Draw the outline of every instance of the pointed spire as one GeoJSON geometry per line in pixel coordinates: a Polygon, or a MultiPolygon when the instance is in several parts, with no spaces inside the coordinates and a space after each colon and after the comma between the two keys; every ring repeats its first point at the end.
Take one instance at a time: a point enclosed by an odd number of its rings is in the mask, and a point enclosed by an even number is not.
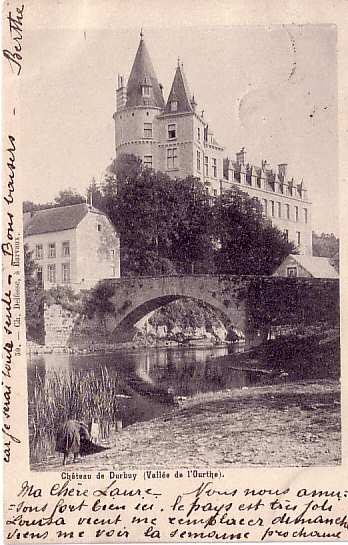
{"type": "Polygon", "coordinates": [[[162,93],[144,40],[143,28],[140,33],[140,41],[128,82],[127,89],[127,101],[126,106],[130,107],[146,105],[158,107],[162,109],[165,107],[162,93]]]}
{"type": "Polygon", "coordinates": [[[176,101],[177,103],[177,107],[176,111],[180,113],[193,111],[193,109],[190,96],[192,96],[189,90],[188,84],[183,70],[183,65],[180,61],[180,58],[178,58],[178,62],[173,82],[166,106],[166,112],[171,112],[171,102],[176,101]]]}

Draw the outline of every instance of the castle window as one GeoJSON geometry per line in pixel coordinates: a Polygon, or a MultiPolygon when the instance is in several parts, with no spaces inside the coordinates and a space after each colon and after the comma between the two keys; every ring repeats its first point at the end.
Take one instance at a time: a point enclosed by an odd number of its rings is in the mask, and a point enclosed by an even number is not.
{"type": "Polygon", "coordinates": [[[267,206],[267,200],[265,199],[262,200],[263,212],[266,217],[267,215],[267,211],[268,213],[267,206]]]}
{"type": "Polygon", "coordinates": [[[49,283],[55,283],[56,281],[56,266],[53,264],[47,266],[47,279],[49,283]]]}
{"type": "Polygon", "coordinates": [[[168,127],[168,139],[175,139],[176,137],[176,125],[174,124],[169,124],[168,127]]]}
{"type": "Polygon", "coordinates": [[[200,127],[198,127],[197,132],[197,137],[198,141],[200,141],[201,135],[200,131],[200,127]]]}
{"type": "Polygon", "coordinates": [[[271,203],[271,216],[274,217],[275,215],[275,205],[274,201],[270,201],[271,203]]]}
{"type": "Polygon", "coordinates": [[[217,160],[216,158],[212,158],[212,163],[213,177],[217,177],[217,160]]]}
{"type": "Polygon", "coordinates": [[[177,148],[171,148],[167,149],[167,169],[172,169],[177,168],[177,148]]]}
{"type": "Polygon", "coordinates": [[[170,108],[171,112],[176,112],[178,107],[178,103],[177,100],[172,100],[170,104],[170,108]]]}
{"type": "Polygon", "coordinates": [[[299,218],[299,211],[298,206],[295,206],[295,221],[298,222],[299,218]]]}
{"type": "Polygon", "coordinates": [[[39,284],[42,285],[43,277],[42,271],[42,267],[40,266],[37,267],[36,277],[39,284]]]}
{"type": "Polygon", "coordinates": [[[283,233],[284,235],[285,240],[288,241],[289,239],[289,233],[287,229],[285,229],[283,233]]]}
{"type": "Polygon", "coordinates": [[[70,256],[70,245],[69,241],[66,241],[62,243],[62,256],[65,257],[70,256]]]}
{"type": "Polygon", "coordinates": [[[300,245],[301,243],[301,232],[297,231],[296,233],[297,245],[300,245]]]}
{"type": "Polygon", "coordinates": [[[152,155],[146,155],[145,157],[144,155],[143,163],[145,167],[152,169],[152,155]]]}
{"type": "Polygon", "coordinates": [[[35,250],[35,255],[36,259],[42,259],[43,257],[43,245],[41,244],[37,244],[35,250]]]}
{"type": "Polygon", "coordinates": [[[200,151],[197,151],[197,171],[200,171],[201,167],[201,155],[200,151]]]}
{"type": "Polygon", "coordinates": [[[285,205],[286,209],[286,219],[290,219],[290,205],[288,204],[285,205]]]}
{"type": "Polygon", "coordinates": [[[209,174],[208,157],[209,156],[204,156],[204,173],[206,177],[207,175],[207,178],[209,174]]]}
{"type": "Polygon", "coordinates": [[[279,202],[277,203],[278,209],[278,217],[281,218],[282,216],[282,212],[281,203],[279,202]]]}
{"type": "Polygon", "coordinates": [[[287,277],[297,277],[297,268],[296,266],[294,267],[287,267],[287,277]]]}
{"type": "Polygon", "coordinates": [[[54,243],[49,243],[48,246],[48,257],[51,258],[55,258],[56,256],[56,244],[54,243]]]}
{"type": "Polygon", "coordinates": [[[101,224],[98,223],[97,226],[97,231],[100,232],[101,232],[102,228],[101,224]]]}
{"type": "Polygon", "coordinates": [[[308,221],[308,211],[305,207],[303,210],[304,214],[304,221],[307,225],[308,221]]]}
{"type": "Polygon", "coordinates": [[[213,191],[213,195],[216,196],[217,196],[217,191],[215,188],[213,191]]]}
{"type": "Polygon", "coordinates": [[[70,281],[70,264],[68,263],[63,263],[62,266],[62,282],[65,283],[69,283],[70,281]]]}
{"type": "Polygon", "coordinates": [[[144,137],[147,138],[152,138],[152,123],[144,123],[144,137]]]}

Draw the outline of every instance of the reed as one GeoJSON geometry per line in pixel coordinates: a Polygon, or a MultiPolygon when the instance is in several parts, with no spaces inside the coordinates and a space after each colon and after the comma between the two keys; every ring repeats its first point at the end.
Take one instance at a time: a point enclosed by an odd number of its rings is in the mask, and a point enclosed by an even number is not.
{"type": "Polygon", "coordinates": [[[31,458],[36,461],[44,459],[54,451],[57,432],[62,423],[70,419],[75,419],[88,423],[93,420],[99,423],[102,440],[107,438],[113,425],[120,417],[120,400],[114,394],[122,393],[122,386],[120,376],[114,371],[111,375],[106,367],[101,367],[98,371],[92,370],[78,370],[74,369],[50,371],[44,378],[37,373],[35,375],[29,402],[29,434],[31,458]]]}

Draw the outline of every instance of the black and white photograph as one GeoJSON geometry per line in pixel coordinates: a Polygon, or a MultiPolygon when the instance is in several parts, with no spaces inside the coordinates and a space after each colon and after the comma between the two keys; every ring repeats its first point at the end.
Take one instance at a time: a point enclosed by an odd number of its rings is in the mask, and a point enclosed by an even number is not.
{"type": "Polygon", "coordinates": [[[337,88],[336,25],[288,25],[158,29],[140,25],[132,31],[96,31],[42,30],[26,36],[37,65],[29,86],[22,90],[26,130],[22,141],[27,185],[24,190],[23,206],[30,468],[35,471],[113,470],[119,472],[143,468],[190,468],[335,466],[341,464],[337,88]],[[37,138],[50,144],[33,152],[28,143],[37,138]],[[53,49],[58,53],[47,63],[53,49]]]}

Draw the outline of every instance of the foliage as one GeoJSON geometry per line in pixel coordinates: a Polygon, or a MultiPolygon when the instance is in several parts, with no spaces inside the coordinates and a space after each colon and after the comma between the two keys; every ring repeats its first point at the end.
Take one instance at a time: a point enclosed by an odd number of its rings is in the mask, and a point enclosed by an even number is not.
{"type": "Polygon", "coordinates": [[[201,327],[205,327],[206,331],[212,331],[213,325],[217,325],[221,326],[221,321],[217,318],[216,313],[211,307],[200,301],[189,299],[175,301],[157,310],[149,319],[149,323],[155,327],[166,326],[167,330],[169,333],[176,327],[185,330],[189,329],[194,330],[201,327]]]}
{"type": "Polygon", "coordinates": [[[317,281],[312,278],[308,279],[278,278],[272,277],[272,279],[262,278],[254,278],[249,286],[247,294],[247,302],[250,319],[250,325],[255,328],[274,325],[289,325],[294,324],[298,326],[312,324],[325,321],[333,326],[338,326],[340,317],[339,306],[339,283],[335,280],[317,281]]]}
{"type": "Polygon", "coordinates": [[[114,294],[115,288],[112,283],[105,281],[101,281],[86,295],[82,309],[82,313],[86,315],[90,318],[96,316],[105,324],[106,317],[114,312],[115,308],[111,300],[110,300],[114,294]]]}
{"type": "Polygon", "coordinates": [[[106,367],[102,367],[98,373],[93,370],[83,370],[69,369],[69,373],[60,370],[51,372],[43,378],[36,373],[33,389],[30,396],[31,401],[29,407],[29,425],[31,452],[36,452],[38,458],[43,458],[50,454],[54,451],[57,432],[62,424],[70,419],[77,419],[88,424],[93,420],[99,423],[102,437],[108,437],[110,428],[120,416],[120,401],[116,394],[123,392],[122,382],[118,374],[114,371],[111,375],[106,367]],[[110,396],[111,391],[114,395],[110,396]]]}
{"type": "Polygon", "coordinates": [[[295,247],[286,241],[282,234],[265,220],[257,200],[238,190],[232,190],[217,198],[208,197],[201,182],[193,177],[172,180],[165,174],[142,167],[140,159],[124,154],[112,165],[100,190],[99,203],[116,227],[121,239],[121,275],[147,275],[205,273],[244,274],[271,274],[288,253],[295,253],[295,247]]]}
{"type": "Polygon", "coordinates": [[[332,233],[330,234],[326,233],[322,233],[319,235],[313,232],[312,237],[313,255],[315,256],[331,258],[339,251],[339,239],[332,233]]]}
{"type": "Polygon", "coordinates": [[[219,244],[219,248],[215,253],[216,268],[218,273],[242,275],[246,274],[265,275],[270,275],[289,253],[295,253],[294,245],[286,241],[282,233],[265,220],[262,214],[262,209],[257,199],[253,199],[238,189],[232,189],[217,198],[213,206],[214,219],[214,232],[219,244]]]}
{"type": "Polygon", "coordinates": [[[31,201],[23,201],[23,212],[29,212],[43,209],[54,208],[58,206],[63,206],[82,203],[86,202],[86,198],[72,189],[69,188],[64,190],[59,191],[59,195],[55,197],[54,202],[43,203],[39,204],[31,201]]]}
{"type": "Polygon", "coordinates": [[[56,205],[63,206],[83,203],[87,201],[86,200],[82,195],[78,193],[74,190],[70,188],[67,189],[59,191],[59,193],[57,197],[55,197],[54,201],[56,205]]]}
{"type": "MultiPolygon", "coordinates": [[[[172,179],[165,174],[142,166],[141,160],[133,155],[122,154],[108,168],[101,186],[92,179],[88,191],[89,201],[106,213],[118,232],[121,242],[121,275],[126,276],[204,273],[239,274],[271,274],[288,253],[296,253],[293,244],[287,242],[279,230],[275,228],[263,217],[260,204],[248,195],[236,189],[232,189],[219,197],[208,197],[202,183],[197,178],[172,179]]],[[[55,200],[56,205],[84,201],[83,197],[68,189],[59,193],[55,200]]],[[[27,203],[28,208],[34,203],[27,203]]]]}
{"type": "Polygon", "coordinates": [[[37,267],[32,257],[32,252],[30,252],[27,245],[24,245],[24,261],[25,283],[25,294],[26,316],[26,331],[27,339],[36,341],[42,343],[44,339],[44,294],[42,286],[38,280],[36,275],[37,267]]]}
{"type": "Polygon", "coordinates": [[[82,298],[81,294],[76,293],[71,287],[58,285],[49,289],[45,291],[45,303],[49,306],[53,304],[58,304],[63,308],[69,311],[74,312],[81,312],[82,308],[82,298]]]}

